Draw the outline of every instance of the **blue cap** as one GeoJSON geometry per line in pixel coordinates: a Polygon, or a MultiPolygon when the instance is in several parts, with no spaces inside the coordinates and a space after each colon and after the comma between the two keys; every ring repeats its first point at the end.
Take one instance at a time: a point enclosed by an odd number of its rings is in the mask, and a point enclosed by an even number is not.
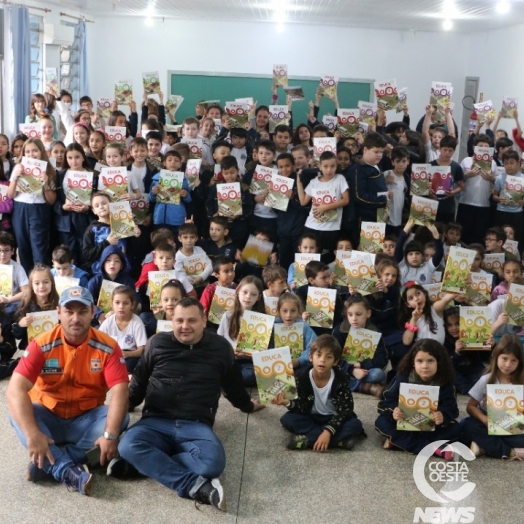
{"type": "Polygon", "coordinates": [[[63,291],[60,296],[59,301],[59,306],[65,306],[72,302],[79,302],[85,305],[90,307],[94,305],[94,301],[92,296],[90,292],[85,288],[78,286],[74,286],[63,291]]]}

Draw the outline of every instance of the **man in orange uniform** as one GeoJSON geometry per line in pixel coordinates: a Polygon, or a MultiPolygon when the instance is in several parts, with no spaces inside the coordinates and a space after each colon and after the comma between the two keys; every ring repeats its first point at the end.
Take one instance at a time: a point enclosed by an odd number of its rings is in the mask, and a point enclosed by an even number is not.
{"type": "Polygon", "coordinates": [[[50,476],[84,495],[90,495],[92,476],[84,464],[87,460],[86,452],[95,446],[100,447],[100,461],[102,465],[116,457],[119,436],[129,423],[127,411],[128,395],[128,377],[122,351],[113,339],[90,326],[95,311],[92,295],[83,287],[73,287],[64,291],[59,300],[58,313],[61,324],[31,341],[13,374],[7,392],[10,421],[23,445],[28,450],[31,461],[27,471],[27,480],[38,481],[50,476]],[[108,406],[104,404],[108,390],[113,392],[108,406]]]}

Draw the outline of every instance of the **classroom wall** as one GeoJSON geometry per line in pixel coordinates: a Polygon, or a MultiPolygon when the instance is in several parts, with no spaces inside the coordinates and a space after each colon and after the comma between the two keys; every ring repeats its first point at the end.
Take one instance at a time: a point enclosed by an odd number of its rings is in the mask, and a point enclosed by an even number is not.
{"type": "MultiPolygon", "coordinates": [[[[96,17],[96,23],[88,26],[88,58],[91,97],[112,96],[114,81],[131,77],[135,86],[141,89],[141,72],[159,70],[162,81],[162,89],[167,90],[167,70],[210,71],[261,74],[271,74],[273,63],[287,63],[290,76],[317,76],[331,74],[346,78],[386,80],[396,78],[399,87],[409,87],[408,102],[413,120],[420,118],[428,101],[430,87],[433,80],[453,82],[457,101],[461,100],[468,58],[469,34],[396,31],[304,25],[288,25],[283,33],[277,33],[273,24],[253,23],[230,23],[202,21],[155,20],[154,27],[147,27],[141,18],[96,17]]],[[[455,120],[460,123],[462,106],[457,102],[455,110],[455,120]]],[[[394,112],[387,116],[390,121],[396,117],[394,112]]]]}

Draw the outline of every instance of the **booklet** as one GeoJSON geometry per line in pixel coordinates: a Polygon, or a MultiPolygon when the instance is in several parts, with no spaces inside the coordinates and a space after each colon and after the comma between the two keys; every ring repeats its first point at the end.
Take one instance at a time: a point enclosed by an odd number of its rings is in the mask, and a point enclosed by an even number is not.
{"type": "Polygon", "coordinates": [[[464,350],[491,350],[491,345],[487,342],[491,335],[491,317],[489,307],[467,306],[460,306],[460,339],[464,344],[464,350]]]}
{"type": "Polygon", "coordinates": [[[114,97],[118,105],[129,105],[133,98],[132,80],[121,80],[123,81],[118,81],[115,85],[114,93],[114,97]]]}
{"type": "Polygon", "coordinates": [[[486,174],[490,174],[492,170],[492,164],[494,151],[493,147],[474,146],[474,150],[473,163],[473,167],[479,167],[482,172],[486,174]]]}
{"type": "Polygon", "coordinates": [[[355,291],[364,296],[377,292],[376,285],[378,281],[370,254],[364,253],[357,253],[353,250],[353,255],[350,259],[344,260],[346,271],[348,285],[353,287],[355,291]]]}
{"type": "Polygon", "coordinates": [[[274,323],[274,343],[276,347],[289,346],[291,353],[291,359],[298,359],[304,350],[304,324],[301,322],[296,322],[290,325],[287,325],[283,323],[274,323]]]}
{"type": "Polygon", "coordinates": [[[250,235],[241,256],[243,262],[247,262],[259,267],[264,267],[266,264],[272,252],[274,244],[269,241],[258,239],[253,235],[250,235]]]}
{"type": "Polygon", "coordinates": [[[160,297],[162,288],[168,281],[172,280],[176,280],[176,272],[173,268],[173,270],[161,271],[150,271],[148,274],[148,292],[150,301],[150,305],[151,309],[160,307],[160,297]]]}
{"type": "Polygon", "coordinates": [[[476,255],[476,251],[455,246],[451,246],[445,267],[441,290],[441,292],[462,294],[466,292],[466,282],[470,274],[471,267],[476,255]]]}
{"type": "Polygon", "coordinates": [[[248,123],[249,117],[249,104],[244,103],[240,102],[226,102],[225,109],[226,113],[231,121],[232,127],[239,128],[243,128],[248,123]]]}
{"type": "Polygon", "coordinates": [[[320,80],[319,87],[319,91],[321,95],[333,101],[336,101],[337,97],[338,76],[322,76],[320,80]]]}
{"type": "Polygon", "coordinates": [[[110,116],[112,112],[112,102],[110,98],[100,97],[97,101],[97,114],[102,117],[106,119],[108,119],[110,116]]]}
{"type": "Polygon", "coordinates": [[[293,187],[294,183],[293,179],[272,173],[270,182],[269,191],[264,202],[264,205],[271,208],[283,211],[287,210],[290,199],[287,194],[293,187]]]}
{"type": "Polygon", "coordinates": [[[81,204],[90,206],[90,199],[93,187],[93,172],[67,170],[63,183],[63,189],[67,200],[74,204],[81,204]]]}
{"type": "Polygon", "coordinates": [[[149,214],[149,208],[150,206],[149,199],[144,196],[138,199],[130,201],[130,205],[133,216],[133,219],[136,225],[142,225],[145,223],[146,219],[149,214]]]}
{"type": "MultiPolygon", "coordinates": [[[[352,251],[348,251],[336,250],[335,253],[336,255],[334,269],[335,280],[334,283],[335,286],[348,286],[348,283],[345,265],[345,261],[350,259],[352,256],[352,251]]],[[[320,260],[320,254],[319,257],[320,260]]]]}
{"type": "Polygon", "coordinates": [[[321,154],[325,151],[331,151],[336,155],[337,151],[336,146],[336,137],[317,137],[313,138],[314,160],[318,161],[321,154]]]}
{"type": "Polygon", "coordinates": [[[288,66],[285,64],[278,64],[273,66],[273,86],[276,88],[280,87],[284,88],[288,86],[288,66]]]}
{"type": "Polygon", "coordinates": [[[439,201],[413,195],[410,210],[410,217],[415,223],[426,227],[435,223],[439,201]]]}
{"type": "Polygon", "coordinates": [[[104,279],[101,286],[97,303],[97,307],[101,309],[104,313],[108,313],[112,308],[112,294],[115,289],[121,285],[119,283],[104,279]]]}
{"type": "Polygon", "coordinates": [[[126,142],[126,137],[127,131],[126,127],[114,126],[105,126],[104,131],[106,135],[108,142],[115,142],[123,144],[127,143],[126,142]]]}
{"type": "Polygon", "coordinates": [[[440,124],[446,124],[445,110],[447,106],[451,104],[451,98],[453,91],[452,84],[447,82],[437,82],[433,81],[432,83],[430,95],[430,104],[437,107],[435,117],[435,123],[440,124]]]}
{"type": "Polygon", "coordinates": [[[374,125],[376,120],[377,108],[377,104],[370,102],[363,101],[359,101],[358,104],[359,114],[359,118],[360,122],[364,122],[365,123],[374,125]]]}
{"type": "Polygon", "coordinates": [[[37,122],[33,123],[25,123],[19,124],[19,132],[29,138],[41,138],[41,133],[40,124],[37,122]]]}
{"type": "Polygon", "coordinates": [[[175,116],[177,110],[181,105],[184,99],[182,96],[178,95],[170,95],[164,105],[165,105],[165,110],[173,116],[175,116]]]}
{"type": "Polygon", "coordinates": [[[253,174],[252,180],[249,189],[250,193],[256,195],[270,189],[271,181],[273,175],[278,175],[278,169],[257,165],[253,174]]]}
{"type": "Polygon", "coordinates": [[[357,328],[351,327],[345,342],[343,349],[342,358],[351,364],[358,362],[361,362],[366,359],[372,359],[374,355],[381,337],[382,333],[362,328],[357,328]]]}
{"type": "Polygon", "coordinates": [[[210,308],[208,316],[209,323],[210,322],[218,325],[222,317],[225,313],[233,308],[235,299],[236,291],[234,289],[216,285],[215,291],[210,308]]]}
{"type": "Polygon", "coordinates": [[[27,336],[29,342],[39,335],[44,333],[54,328],[59,323],[58,312],[55,310],[50,310],[48,311],[34,312],[29,314],[32,318],[32,322],[28,325],[27,330],[27,336]]]}
{"type": "Polygon", "coordinates": [[[119,239],[126,238],[134,235],[135,224],[133,218],[130,203],[129,201],[122,201],[120,202],[113,202],[109,203],[110,219],[110,227],[112,235],[119,239]]]}
{"type": "Polygon", "coordinates": [[[59,296],[61,295],[63,291],[72,287],[80,286],[80,278],[71,277],[56,275],[54,279],[56,289],[59,296]]]}
{"type": "Polygon", "coordinates": [[[160,178],[158,186],[159,187],[159,191],[156,196],[156,201],[160,203],[179,205],[181,200],[180,197],[180,192],[183,186],[184,174],[183,172],[174,172],[164,169],[160,169],[160,178]]]}
{"type": "Polygon", "coordinates": [[[476,112],[478,121],[482,124],[486,121],[486,119],[490,118],[494,120],[496,116],[496,114],[492,100],[485,101],[473,104],[475,112],[476,112]]]}
{"type": "Polygon", "coordinates": [[[412,164],[411,181],[411,187],[410,189],[411,195],[422,196],[429,196],[430,189],[431,185],[431,179],[432,173],[431,168],[431,164],[412,164]]]}
{"type": "Polygon", "coordinates": [[[229,217],[242,216],[242,209],[241,186],[239,182],[235,182],[233,183],[223,183],[217,184],[218,214],[229,217]]]}
{"type": "Polygon", "coordinates": [[[397,430],[410,431],[435,431],[435,424],[430,415],[438,410],[439,386],[422,385],[407,383],[401,383],[400,386],[398,407],[403,413],[405,418],[397,421],[397,430]]]}
{"type": "Polygon", "coordinates": [[[503,249],[504,249],[514,255],[519,259],[520,259],[519,247],[518,246],[518,241],[514,240],[511,240],[507,239],[503,245],[503,249]]]}
{"type": "Polygon", "coordinates": [[[323,125],[332,133],[334,133],[337,129],[338,122],[338,118],[335,116],[328,115],[324,115],[322,118],[322,125],[323,125]]]}
{"type": "Polygon", "coordinates": [[[209,260],[208,255],[204,253],[202,254],[195,254],[189,257],[185,257],[182,264],[184,271],[186,275],[191,281],[196,277],[201,275],[205,270],[206,264],[209,260]]]}
{"type": "Polygon", "coordinates": [[[380,82],[374,82],[374,87],[377,104],[378,108],[386,111],[394,109],[398,104],[398,90],[396,82],[396,79],[392,79],[392,80],[380,82]]]}
{"type": "Polygon", "coordinates": [[[524,386],[513,384],[486,384],[486,401],[488,424],[488,434],[491,435],[503,436],[518,435],[524,434],[524,386]]]}
{"type": "Polygon", "coordinates": [[[186,164],[185,176],[191,189],[193,189],[195,182],[199,177],[202,161],[202,159],[189,159],[186,164]]]}
{"type": "Polygon", "coordinates": [[[189,157],[188,161],[196,159],[202,159],[203,144],[203,140],[200,138],[191,139],[187,138],[183,140],[189,148],[189,157]]]}
{"type": "Polygon", "coordinates": [[[453,184],[453,180],[451,174],[451,170],[450,166],[430,166],[431,178],[431,187],[433,192],[437,198],[446,198],[445,193],[451,191],[453,184]]]}
{"type": "MultiPolygon", "coordinates": [[[[390,215],[389,202],[387,203],[389,204],[382,208],[377,208],[377,211],[376,222],[382,224],[387,224],[389,223],[390,215]]],[[[377,196],[386,196],[387,198],[387,192],[377,192],[377,196]]]]}
{"type": "Polygon", "coordinates": [[[406,87],[398,89],[398,103],[395,109],[396,109],[396,113],[399,113],[403,111],[407,106],[407,95],[408,89],[409,88],[406,87]]]}
{"type": "Polygon", "coordinates": [[[12,296],[13,292],[13,266],[9,264],[0,264],[0,296],[4,297],[8,297],[12,296]]]}
{"type": "MultiPolygon", "coordinates": [[[[331,188],[323,189],[319,187],[313,189],[313,193],[311,196],[312,200],[312,204],[315,206],[330,204],[337,202],[337,196],[335,188],[331,188]]],[[[337,209],[329,209],[323,213],[320,217],[314,217],[314,222],[319,223],[333,222],[337,222],[338,216],[337,209]]]]}
{"type": "Polygon", "coordinates": [[[354,137],[359,131],[359,123],[360,113],[359,109],[340,109],[337,111],[338,125],[338,129],[341,134],[344,138],[349,137],[354,137]]]}
{"type": "Polygon", "coordinates": [[[159,75],[159,71],[155,71],[149,72],[142,73],[142,76],[144,91],[148,94],[160,93],[161,89],[159,75]]]}
{"type": "Polygon", "coordinates": [[[157,320],[157,324],[156,333],[165,332],[172,332],[173,328],[172,321],[168,320],[157,320]]]}
{"type": "Polygon", "coordinates": [[[295,289],[303,285],[309,284],[305,275],[305,267],[307,263],[313,260],[320,261],[321,255],[317,253],[295,253],[294,272],[294,277],[295,289]]]}
{"type": "Polygon", "coordinates": [[[303,100],[305,99],[305,95],[302,87],[300,86],[287,86],[289,87],[284,87],[284,91],[286,92],[286,96],[290,97],[291,101],[303,100]]]}
{"type": "Polygon", "coordinates": [[[470,283],[466,285],[466,295],[470,304],[477,306],[486,306],[490,303],[491,299],[492,284],[493,280],[493,275],[488,273],[482,273],[470,272],[470,283]]]}
{"type": "Polygon", "coordinates": [[[263,295],[264,302],[265,308],[265,312],[267,315],[271,315],[276,317],[278,314],[278,307],[277,309],[279,297],[269,297],[264,294],[263,295]]]}
{"type": "Polygon", "coordinates": [[[45,78],[46,92],[52,94],[57,99],[60,95],[60,85],[59,87],[57,68],[55,67],[45,67],[45,78]]]}
{"type": "Polygon", "coordinates": [[[98,181],[98,190],[106,192],[110,196],[113,201],[118,201],[124,195],[129,193],[128,182],[128,172],[125,166],[119,167],[102,167],[98,181]]]}
{"type": "Polygon", "coordinates": [[[311,315],[308,322],[310,326],[333,329],[335,305],[337,290],[335,289],[313,287],[309,286],[308,290],[306,308],[306,312],[309,312],[311,315]]]}
{"type": "Polygon", "coordinates": [[[287,117],[289,110],[287,105],[270,105],[269,108],[270,117],[269,122],[269,132],[274,134],[275,128],[279,125],[289,125],[289,121],[287,117]]]}
{"type": "Polygon", "coordinates": [[[524,327],[524,285],[512,283],[509,287],[508,297],[506,302],[505,311],[509,317],[509,324],[524,327]]]}
{"type": "Polygon", "coordinates": [[[21,163],[21,174],[17,181],[16,191],[23,193],[27,193],[41,196],[43,188],[43,182],[42,177],[46,172],[48,163],[45,161],[31,158],[23,156],[21,163]]]}
{"type": "Polygon", "coordinates": [[[360,249],[365,252],[374,253],[382,252],[385,234],[386,225],[385,223],[367,222],[362,221],[361,224],[360,245],[360,249]]]}
{"type": "Polygon", "coordinates": [[[515,119],[518,107],[518,98],[505,96],[502,103],[501,114],[502,118],[508,118],[515,119]]]}
{"type": "Polygon", "coordinates": [[[501,271],[505,260],[505,253],[485,253],[481,267],[486,270],[497,273],[501,271]]]}
{"type": "Polygon", "coordinates": [[[263,351],[268,348],[275,318],[274,316],[264,314],[248,310],[245,310],[241,319],[241,323],[235,351],[251,355],[259,351],[263,351]]]}
{"type": "Polygon", "coordinates": [[[506,206],[518,206],[520,201],[524,200],[524,176],[515,176],[507,175],[505,181],[504,188],[502,196],[506,198],[506,206]]]}
{"type": "Polygon", "coordinates": [[[259,352],[253,353],[253,362],[260,402],[262,405],[270,403],[279,393],[283,392],[286,399],[291,400],[296,398],[297,390],[290,352],[290,348],[286,346],[259,352]]]}
{"type": "Polygon", "coordinates": [[[422,286],[428,293],[431,302],[434,302],[438,300],[443,297],[444,293],[441,292],[441,283],[431,283],[429,284],[423,284],[422,286]]]}

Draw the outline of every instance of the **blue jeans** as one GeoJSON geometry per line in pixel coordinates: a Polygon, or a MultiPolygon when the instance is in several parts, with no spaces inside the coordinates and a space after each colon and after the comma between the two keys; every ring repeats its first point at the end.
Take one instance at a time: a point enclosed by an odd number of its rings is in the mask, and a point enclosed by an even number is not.
{"type": "Polygon", "coordinates": [[[352,374],[350,377],[350,387],[351,391],[358,391],[361,383],[376,383],[383,384],[386,379],[386,374],[382,369],[378,368],[370,368],[368,372],[367,376],[362,379],[356,379],[352,374]]]}
{"type": "MultiPolygon", "coordinates": [[[[39,403],[33,403],[33,409],[36,422],[40,431],[49,438],[54,440],[54,444],[50,444],[49,448],[55,460],[55,464],[51,465],[49,461],[45,460],[43,470],[51,475],[57,480],[61,482],[64,470],[73,465],[86,462],[86,451],[94,447],[96,440],[103,435],[105,430],[108,407],[107,405],[100,406],[75,417],[66,419],[57,416],[39,403]]],[[[9,414],[10,422],[23,446],[27,449],[26,436],[9,414]]],[[[129,415],[126,414],[121,430],[125,430],[129,423],[129,415]]]]}
{"type": "Polygon", "coordinates": [[[167,487],[176,491],[180,497],[193,498],[202,485],[209,479],[218,477],[225,469],[225,453],[222,444],[210,426],[197,421],[185,420],[176,420],[157,417],[145,417],[132,426],[124,435],[119,444],[119,454],[142,474],[155,480],[167,487]]]}

